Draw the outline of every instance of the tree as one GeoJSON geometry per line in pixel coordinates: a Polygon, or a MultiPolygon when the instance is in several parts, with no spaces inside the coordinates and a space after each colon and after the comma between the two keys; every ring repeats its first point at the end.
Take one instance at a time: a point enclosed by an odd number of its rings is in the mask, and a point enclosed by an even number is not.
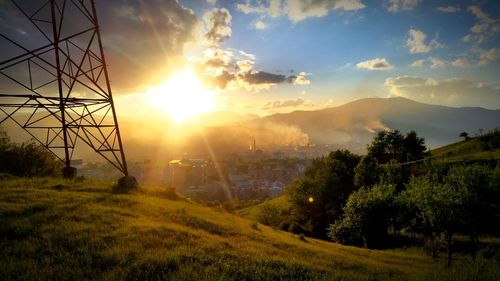
{"type": "Polygon", "coordinates": [[[425,141],[423,138],[418,137],[416,132],[412,130],[408,133],[406,135],[403,142],[404,144],[404,151],[408,157],[412,160],[418,160],[423,158],[426,150],[425,141]]]}
{"type": "Polygon", "coordinates": [[[377,158],[381,163],[380,159],[388,156],[393,158],[391,159],[396,159],[401,156],[409,158],[413,160],[418,160],[423,158],[426,150],[425,141],[423,138],[418,137],[416,131],[411,131],[403,136],[399,130],[395,130],[393,131],[381,131],[376,134],[372,142],[368,147],[368,154],[372,155],[377,158]]]}
{"type": "Polygon", "coordinates": [[[355,172],[354,182],[357,187],[371,187],[379,181],[379,171],[380,169],[376,158],[371,155],[366,155],[361,158],[361,160],[354,170],[355,172]]]}
{"type": "Polygon", "coordinates": [[[351,244],[368,247],[375,247],[383,245],[387,241],[388,233],[388,229],[391,224],[392,214],[396,213],[395,210],[395,186],[387,184],[377,184],[370,189],[363,187],[351,194],[344,208],[344,213],[342,219],[329,226],[328,235],[332,240],[346,244],[351,244]]]}
{"type": "Polygon", "coordinates": [[[473,242],[478,243],[478,238],[481,233],[487,233],[494,234],[498,229],[499,225],[498,221],[499,207],[497,198],[500,198],[500,191],[498,188],[498,182],[494,177],[495,170],[488,167],[475,164],[477,165],[459,166],[454,166],[448,172],[444,180],[448,184],[458,190],[461,189],[466,190],[469,195],[463,206],[465,212],[463,219],[464,223],[462,232],[469,234],[473,242]]]}
{"type": "Polygon", "coordinates": [[[469,138],[469,136],[467,132],[462,132],[459,134],[459,138],[460,137],[464,138],[464,140],[468,140],[469,138]]]}
{"type": "Polygon", "coordinates": [[[33,141],[26,142],[21,144],[12,143],[7,135],[4,131],[0,130],[0,172],[7,173],[18,176],[30,177],[37,176],[51,176],[58,175],[60,172],[63,164],[52,154],[43,147],[33,141]]]}
{"type": "Polygon", "coordinates": [[[380,173],[379,177],[381,183],[390,184],[394,184],[399,192],[402,190],[408,179],[403,170],[400,164],[396,160],[392,159],[387,163],[379,166],[380,173]]]}
{"type": "Polygon", "coordinates": [[[322,238],[326,238],[326,227],[342,216],[342,208],[348,197],[356,188],[354,184],[354,169],[357,165],[359,161],[359,157],[346,150],[337,150],[326,156],[313,159],[310,167],[306,170],[303,178],[295,182],[287,188],[291,204],[293,219],[313,236],[322,238]]]}
{"type": "Polygon", "coordinates": [[[414,219],[415,225],[421,233],[436,240],[440,235],[444,235],[447,244],[448,254],[447,265],[451,267],[452,259],[452,239],[454,234],[458,231],[463,228],[465,213],[464,205],[469,199],[470,193],[462,186],[456,186],[446,183],[441,183],[429,176],[424,176],[416,178],[412,178],[407,186],[407,188],[401,195],[408,208],[414,211],[414,219]]]}

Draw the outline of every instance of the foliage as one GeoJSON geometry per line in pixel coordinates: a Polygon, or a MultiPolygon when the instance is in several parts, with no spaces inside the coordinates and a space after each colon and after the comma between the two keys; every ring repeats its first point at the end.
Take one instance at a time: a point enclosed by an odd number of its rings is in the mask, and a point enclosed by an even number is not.
{"type": "Polygon", "coordinates": [[[479,139],[481,146],[482,149],[486,151],[493,150],[500,148],[500,131],[496,129],[480,136],[479,139]]]}
{"type": "Polygon", "coordinates": [[[409,209],[415,211],[415,216],[418,228],[421,232],[429,237],[435,238],[442,234],[444,235],[448,246],[448,266],[451,265],[452,238],[455,233],[462,229],[465,224],[465,218],[467,214],[465,205],[470,199],[472,195],[468,189],[462,185],[454,185],[448,182],[444,183],[440,183],[428,176],[412,178],[406,189],[402,194],[402,197],[407,204],[409,209]]]}
{"type": "Polygon", "coordinates": [[[384,243],[387,238],[387,230],[391,224],[391,215],[396,210],[395,203],[395,185],[379,184],[370,189],[364,187],[351,194],[344,208],[344,214],[342,219],[329,226],[329,236],[332,240],[346,244],[351,244],[368,247],[375,247],[384,243]]]}
{"type": "Polygon", "coordinates": [[[398,191],[401,191],[409,179],[405,172],[404,172],[402,167],[398,164],[396,160],[392,159],[392,160],[385,164],[379,165],[380,174],[379,178],[381,183],[390,184],[395,185],[398,191]]]}
{"type": "Polygon", "coordinates": [[[38,176],[50,176],[59,175],[62,168],[62,163],[58,160],[48,151],[43,147],[33,141],[17,144],[11,142],[6,133],[0,130],[0,172],[12,174],[12,175],[29,177],[38,176]]]}
{"type": "Polygon", "coordinates": [[[361,158],[359,163],[355,169],[355,173],[354,182],[357,187],[370,187],[377,183],[379,180],[380,168],[378,164],[377,159],[371,155],[366,155],[361,158]]]}
{"type": "Polygon", "coordinates": [[[326,237],[326,227],[342,216],[342,207],[345,203],[348,197],[356,188],[354,184],[354,169],[359,162],[359,157],[346,150],[342,151],[338,151],[332,152],[327,156],[314,159],[310,167],[306,170],[303,178],[298,180],[286,189],[290,199],[292,214],[295,221],[314,237],[326,237]],[[311,197],[313,202],[309,201],[311,197]]]}
{"type": "Polygon", "coordinates": [[[469,138],[469,134],[466,132],[462,132],[459,134],[459,138],[460,137],[464,138],[464,140],[468,140],[469,138]]]}
{"type": "Polygon", "coordinates": [[[385,155],[389,155],[396,158],[399,154],[410,159],[407,160],[418,160],[423,158],[426,150],[425,142],[423,138],[418,137],[416,131],[411,131],[403,136],[399,130],[392,131],[381,131],[376,134],[372,142],[368,147],[368,154],[372,155],[379,158],[385,155]]]}

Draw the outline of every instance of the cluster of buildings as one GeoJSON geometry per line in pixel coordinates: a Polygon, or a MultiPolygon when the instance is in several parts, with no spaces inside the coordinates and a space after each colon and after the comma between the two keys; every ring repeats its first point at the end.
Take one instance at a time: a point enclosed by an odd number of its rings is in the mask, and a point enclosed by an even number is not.
{"type": "Polygon", "coordinates": [[[169,162],[167,169],[166,180],[168,185],[176,188],[177,192],[191,198],[203,200],[218,200],[222,201],[231,199],[248,200],[253,199],[274,198],[283,194],[286,185],[301,176],[304,172],[307,165],[307,160],[303,159],[240,159],[221,161],[216,161],[201,159],[191,159],[173,160],[169,162]]]}
{"type": "MultiPolygon", "coordinates": [[[[269,155],[255,153],[243,155],[234,155],[223,160],[192,158],[175,159],[165,163],[153,163],[149,162],[129,163],[130,174],[134,175],[141,184],[150,185],[158,185],[168,187],[174,187],[178,193],[190,198],[205,201],[212,201],[216,200],[223,201],[235,199],[243,200],[273,198],[277,197],[283,194],[286,186],[303,174],[310,161],[304,157],[287,158],[282,152],[274,152],[269,155]]],[[[87,164],[79,166],[78,174],[86,177],[105,180],[121,177],[118,171],[105,164],[87,164]]]]}

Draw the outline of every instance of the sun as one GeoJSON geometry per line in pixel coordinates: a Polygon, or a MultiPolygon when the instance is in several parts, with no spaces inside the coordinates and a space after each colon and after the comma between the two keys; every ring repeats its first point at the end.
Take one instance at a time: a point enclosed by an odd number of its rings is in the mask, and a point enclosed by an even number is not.
{"type": "Polygon", "coordinates": [[[147,92],[151,103],[165,113],[176,122],[182,122],[202,113],[213,112],[216,108],[216,94],[205,87],[203,83],[192,68],[188,67],[172,76],[158,87],[150,87],[147,92]]]}

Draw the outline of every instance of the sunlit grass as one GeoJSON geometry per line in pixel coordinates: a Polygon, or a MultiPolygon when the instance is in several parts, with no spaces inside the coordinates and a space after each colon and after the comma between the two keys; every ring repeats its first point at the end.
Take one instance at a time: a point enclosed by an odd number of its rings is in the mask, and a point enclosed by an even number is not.
{"type": "Polygon", "coordinates": [[[112,184],[94,181],[70,181],[54,179],[12,179],[0,181],[0,250],[0,274],[3,280],[54,280],[58,279],[77,280],[249,280],[422,280],[454,280],[447,278],[459,269],[445,270],[442,261],[432,259],[419,250],[367,250],[309,238],[301,239],[296,235],[267,227],[219,210],[209,208],[182,198],[169,199],[156,188],[143,187],[135,194],[114,194],[110,193],[112,184]]]}

